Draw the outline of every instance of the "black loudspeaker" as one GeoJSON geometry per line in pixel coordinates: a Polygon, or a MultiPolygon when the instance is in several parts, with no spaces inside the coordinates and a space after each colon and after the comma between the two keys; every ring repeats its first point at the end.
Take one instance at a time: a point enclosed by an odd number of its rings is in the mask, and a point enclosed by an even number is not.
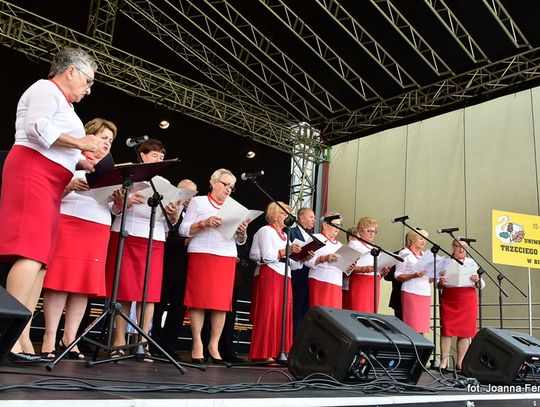
{"type": "Polygon", "coordinates": [[[540,378],[540,340],[520,332],[490,328],[483,328],[474,338],[463,360],[463,373],[467,376],[474,377],[484,384],[514,384],[537,383],[540,378]]]}
{"type": "Polygon", "coordinates": [[[356,312],[348,310],[336,309],[318,306],[311,309],[306,316],[297,333],[289,355],[289,371],[298,379],[302,379],[313,373],[324,373],[344,382],[364,382],[379,378],[394,379],[401,382],[416,384],[433,351],[433,344],[394,316],[356,312]]]}
{"type": "Polygon", "coordinates": [[[0,364],[4,361],[6,356],[9,352],[16,341],[32,315],[30,311],[0,286],[0,364]]]}

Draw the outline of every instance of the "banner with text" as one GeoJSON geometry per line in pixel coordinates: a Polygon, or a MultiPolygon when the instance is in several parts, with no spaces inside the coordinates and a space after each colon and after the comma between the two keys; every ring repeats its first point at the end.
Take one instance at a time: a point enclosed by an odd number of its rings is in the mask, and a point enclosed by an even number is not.
{"type": "Polygon", "coordinates": [[[524,267],[540,268],[540,216],[522,214],[495,210],[492,210],[492,254],[494,263],[524,267]]]}

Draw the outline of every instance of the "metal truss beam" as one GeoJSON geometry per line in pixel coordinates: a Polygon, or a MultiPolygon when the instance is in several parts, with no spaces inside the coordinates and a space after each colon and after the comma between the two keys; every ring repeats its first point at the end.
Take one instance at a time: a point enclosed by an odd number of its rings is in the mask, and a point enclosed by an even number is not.
{"type": "Polygon", "coordinates": [[[507,11],[499,0],[482,0],[485,5],[497,22],[503,31],[505,33],[515,46],[519,48],[524,47],[531,49],[531,45],[507,11]]]}
{"type": "Polygon", "coordinates": [[[116,17],[116,13],[118,9],[118,0],[91,0],[90,11],[87,30],[87,35],[108,44],[112,44],[116,17]]]}
{"type": "Polygon", "coordinates": [[[248,136],[257,141],[293,155],[297,153],[297,145],[306,144],[312,149],[309,158],[317,162],[325,160],[326,147],[315,139],[299,139],[291,130],[294,123],[278,114],[244,102],[221,92],[196,82],[104,43],[49,20],[43,18],[4,1],[0,5],[0,44],[12,48],[40,59],[50,61],[52,54],[62,47],[70,46],[83,48],[93,56],[98,64],[98,79],[103,83],[131,95],[145,99],[243,136],[248,136]]]}
{"type": "Polygon", "coordinates": [[[413,85],[420,86],[391,56],[355,19],[343,6],[338,0],[316,0],[316,2],[328,15],[332,17],[341,28],[400,86],[405,89],[413,85]]]}
{"type": "Polygon", "coordinates": [[[445,29],[449,32],[458,44],[474,63],[482,61],[490,61],[487,57],[459,20],[443,0],[424,0],[433,13],[442,24],[445,29]]]}
{"type": "Polygon", "coordinates": [[[337,76],[355,93],[363,100],[367,101],[376,97],[380,97],[375,91],[352,67],[327,45],[325,41],[312,30],[299,16],[280,0],[276,4],[276,0],[259,0],[280,22],[290,30],[290,32],[297,36],[302,43],[326,65],[337,76]]]}
{"type": "MultiPolygon", "coordinates": [[[[540,79],[540,47],[517,55],[439,82],[407,93],[398,97],[391,98],[374,105],[357,110],[352,115],[342,116],[329,122],[324,130],[325,133],[344,134],[366,134],[375,132],[387,125],[405,119],[409,119],[421,114],[452,106],[469,99],[481,96],[488,97],[492,94],[525,82],[540,79]]],[[[332,138],[332,144],[338,142],[341,137],[332,138]]]]}
{"type": "MultiPolygon", "coordinates": [[[[264,105],[274,110],[285,107],[291,108],[289,101],[269,86],[266,92],[261,91],[268,86],[262,78],[258,77],[253,71],[252,76],[257,82],[257,86],[242,75],[236,69],[207,46],[199,38],[201,33],[203,37],[208,34],[191,22],[188,17],[179,12],[179,16],[184,19],[184,24],[179,24],[178,19],[164,11],[151,1],[147,0],[124,0],[121,13],[145,30],[158,41],[195,69],[198,73],[203,74],[210,83],[228,93],[232,92],[239,97],[249,100],[258,105],[264,105]]],[[[225,48],[220,48],[231,56],[225,48]]],[[[162,6],[168,4],[173,7],[170,3],[165,2],[162,6]]]]}
{"type": "MultiPolygon", "coordinates": [[[[315,209],[314,202],[316,190],[317,176],[317,169],[318,165],[308,158],[312,153],[311,148],[307,145],[303,144],[297,146],[297,154],[292,156],[291,163],[290,205],[295,213],[302,207],[308,207],[315,209]]],[[[307,123],[301,123],[292,130],[300,139],[319,139],[319,132],[307,123]]]]}
{"type": "Polygon", "coordinates": [[[313,112],[322,117],[329,117],[336,107],[335,99],[316,81],[311,77],[288,56],[274,45],[272,41],[255,27],[240,13],[227,2],[222,0],[208,0],[205,4],[211,9],[207,10],[201,10],[199,1],[184,0],[176,5],[187,18],[206,33],[207,37],[215,42],[216,46],[226,49],[238,61],[246,68],[257,73],[259,77],[279,94],[284,95],[294,109],[300,113],[297,117],[298,121],[304,120],[309,121],[313,119],[313,112]],[[222,23],[208,16],[213,13],[219,16],[222,23]]]}
{"type": "Polygon", "coordinates": [[[371,0],[372,4],[409,45],[417,54],[431,69],[436,75],[441,76],[453,73],[450,68],[446,64],[408,21],[398,9],[394,6],[390,0],[371,0]]]}

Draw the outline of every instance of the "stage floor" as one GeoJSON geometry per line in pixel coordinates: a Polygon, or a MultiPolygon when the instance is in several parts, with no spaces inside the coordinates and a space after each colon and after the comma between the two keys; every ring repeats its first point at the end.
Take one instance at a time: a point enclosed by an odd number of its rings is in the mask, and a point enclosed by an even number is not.
{"type": "Polygon", "coordinates": [[[73,406],[81,407],[92,406],[132,406],[143,407],[166,406],[281,406],[320,406],[421,405],[425,403],[453,406],[530,406],[540,402],[540,395],[534,391],[480,387],[457,388],[452,374],[441,375],[434,371],[424,373],[417,386],[404,386],[400,383],[382,379],[376,383],[343,384],[320,378],[311,380],[295,381],[286,368],[277,366],[240,366],[228,367],[209,364],[205,372],[189,367],[184,375],[171,364],[157,361],[151,363],[128,360],[87,367],[84,361],[62,360],[49,372],[43,364],[28,365],[7,363],[0,367],[0,406],[65,406],[73,402],[73,406]]]}

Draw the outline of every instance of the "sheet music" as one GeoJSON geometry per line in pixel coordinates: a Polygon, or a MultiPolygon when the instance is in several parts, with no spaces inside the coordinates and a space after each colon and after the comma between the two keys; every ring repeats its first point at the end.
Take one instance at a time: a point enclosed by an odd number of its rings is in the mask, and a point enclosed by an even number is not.
{"type": "Polygon", "coordinates": [[[378,260],[377,265],[379,270],[386,267],[389,268],[395,265],[400,262],[399,260],[391,256],[386,253],[381,251],[378,257],[378,260]]]}
{"type": "Polygon", "coordinates": [[[232,239],[234,236],[239,225],[244,221],[251,222],[265,212],[258,210],[250,210],[246,208],[238,202],[229,196],[225,201],[218,213],[215,215],[222,219],[222,223],[217,229],[225,239],[232,239]]]}
{"type": "Polygon", "coordinates": [[[360,252],[346,245],[342,245],[334,254],[337,256],[338,260],[336,262],[328,263],[344,272],[346,275],[350,275],[353,271],[349,268],[362,256],[360,252]]]}
{"type": "MultiPolygon", "coordinates": [[[[180,204],[192,198],[197,192],[183,188],[179,189],[173,185],[166,179],[160,176],[154,176],[152,180],[157,191],[163,197],[162,202],[164,207],[171,203],[175,203],[180,201],[180,204]]],[[[147,198],[153,197],[154,191],[151,186],[139,192],[147,198]]],[[[160,218],[162,215],[162,211],[159,205],[156,209],[156,218],[160,218]]]]}
{"type": "MultiPolygon", "coordinates": [[[[112,196],[113,192],[119,189],[122,189],[122,185],[115,185],[104,187],[91,189],[86,191],[75,191],[76,193],[93,198],[97,202],[101,205],[113,201],[112,196]]],[[[130,190],[130,194],[131,193],[137,192],[146,188],[147,184],[143,182],[135,182],[130,190]]]]}
{"type": "Polygon", "coordinates": [[[475,284],[470,278],[472,275],[477,274],[478,266],[477,264],[472,262],[461,265],[453,260],[446,269],[445,277],[446,277],[448,287],[473,287],[475,284]]]}
{"type": "MultiPolygon", "coordinates": [[[[424,253],[423,255],[414,266],[414,272],[425,272],[425,275],[433,279],[434,273],[433,266],[434,264],[433,255],[430,253],[424,253]]],[[[455,261],[449,258],[436,255],[436,267],[438,275],[447,267],[448,261],[455,261]]]]}
{"type": "Polygon", "coordinates": [[[296,239],[290,244],[296,244],[302,248],[299,253],[291,253],[290,258],[296,261],[304,261],[309,254],[309,250],[314,252],[320,248],[324,246],[324,243],[316,241],[312,239],[308,235],[309,240],[303,241],[296,239]]]}

